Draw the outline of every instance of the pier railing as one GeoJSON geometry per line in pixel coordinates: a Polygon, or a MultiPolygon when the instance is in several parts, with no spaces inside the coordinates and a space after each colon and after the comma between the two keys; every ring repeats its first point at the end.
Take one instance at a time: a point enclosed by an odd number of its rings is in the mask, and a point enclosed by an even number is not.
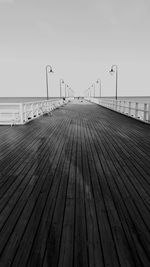
{"type": "Polygon", "coordinates": [[[34,102],[14,103],[0,103],[0,125],[17,125],[24,124],[36,118],[45,114],[48,114],[53,110],[60,106],[69,101],[69,98],[64,101],[63,99],[50,100],[38,101],[34,102]]]}
{"type": "Polygon", "coordinates": [[[117,112],[119,112],[123,114],[139,120],[143,121],[147,123],[150,123],[150,103],[145,103],[128,101],[124,100],[103,99],[97,98],[86,98],[86,100],[100,105],[113,110],[117,112]]]}

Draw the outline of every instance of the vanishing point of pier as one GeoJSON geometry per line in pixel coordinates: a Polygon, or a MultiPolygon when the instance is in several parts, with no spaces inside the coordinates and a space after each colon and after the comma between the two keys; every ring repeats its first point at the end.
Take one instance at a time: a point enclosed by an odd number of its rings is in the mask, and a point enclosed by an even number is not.
{"type": "Polygon", "coordinates": [[[16,126],[0,126],[0,266],[5,267],[11,266],[16,267],[36,267],[41,266],[48,267],[133,267],[150,266],[150,125],[120,114],[101,106],[87,102],[75,100],[56,109],[49,115],[42,116],[24,125],[16,126]]]}

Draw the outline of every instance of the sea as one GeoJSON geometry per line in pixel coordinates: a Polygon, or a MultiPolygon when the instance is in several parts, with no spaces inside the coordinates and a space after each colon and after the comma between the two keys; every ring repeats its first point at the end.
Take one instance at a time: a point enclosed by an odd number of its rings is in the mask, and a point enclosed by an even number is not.
{"type": "MultiPolygon", "coordinates": [[[[48,99],[44,97],[0,97],[0,103],[17,103],[30,102],[46,100],[48,99]]],[[[117,100],[124,100],[133,102],[146,103],[150,103],[150,96],[122,96],[117,98],[119,99],[117,100]]],[[[102,99],[107,100],[112,99],[116,99],[113,97],[102,97],[102,99]]],[[[57,97],[50,97],[49,100],[57,99],[57,97]]]]}
{"type": "MultiPolygon", "coordinates": [[[[33,102],[47,100],[47,98],[45,97],[0,97],[0,103],[20,103],[29,102],[33,102]]],[[[50,97],[49,100],[57,99],[57,97],[50,97]]]]}
{"type": "MultiPolygon", "coordinates": [[[[146,103],[150,103],[150,96],[123,96],[119,97],[116,99],[120,100],[132,102],[146,103]]],[[[108,99],[106,100],[113,99],[115,100],[115,97],[102,97],[102,99],[108,99]]]]}

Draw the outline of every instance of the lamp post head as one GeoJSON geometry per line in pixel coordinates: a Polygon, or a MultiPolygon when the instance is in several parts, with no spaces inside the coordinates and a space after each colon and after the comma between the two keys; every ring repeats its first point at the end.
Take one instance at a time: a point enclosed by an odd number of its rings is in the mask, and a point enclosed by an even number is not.
{"type": "Polygon", "coordinates": [[[54,71],[53,71],[51,66],[50,65],[49,73],[54,73],[54,71]]]}
{"type": "Polygon", "coordinates": [[[111,70],[109,72],[112,76],[115,72],[112,67],[111,70]]]}
{"type": "Polygon", "coordinates": [[[111,68],[112,69],[108,72],[112,75],[116,72],[117,74],[118,66],[116,65],[112,65],[111,68]],[[115,69],[114,70],[114,68],[115,68],[115,69]]]}
{"type": "Polygon", "coordinates": [[[54,73],[54,72],[51,65],[47,65],[46,68],[48,73],[54,73]]]}

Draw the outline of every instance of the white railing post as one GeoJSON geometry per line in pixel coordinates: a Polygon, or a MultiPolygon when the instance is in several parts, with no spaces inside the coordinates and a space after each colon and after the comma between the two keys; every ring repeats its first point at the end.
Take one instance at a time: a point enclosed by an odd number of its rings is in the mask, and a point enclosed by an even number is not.
{"type": "Polygon", "coordinates": [[[118,101],[118,110],[120,113],[121,109],[121,101],[118,101]]]}
{"type": "Polygon", "coordinates": [[[38,103],[36,103],[36,116],[38,116],[38,103]]]}
{"type": "Polygon", "coordinates": [[[123,101],[123,113],[125,113],[125,105],[126,101],[123,101]]]}
{"type": "Polygon", "coordinates": [[[27,104],[25,102],[24,107],[24,116],[26,122],[27,120],[27,104]]]}
{"type": "Polygon", "coordinates": [[[115,101],[113,99],[113,107],[112,107],[114,111],[115,109],[115,101]]]}
{"type": "Polygon", "coordinates": [[[148,118],[147,119],[149,123],[150,121],[150,103],[148,103],[148,118]]]}
{"type": "Polygon", "coordinates": [[[33,103],[31,105],[31,116],[33,119],[34,115],[33,104],[33,103]]]}
{"type": "Polygon", "coordinates": [[[129,102],[128,115],[131,116],[131,102],[129,102]]]}
{"type": "Polygon", "coordinates": [[[120,112],[122,112],[122,100],[120,100],[120,112]]]}
{"type": "Polygon", "coordinates": [[[24,104],[20,103],[20,123],[23,124],[23,105],[24,104]]]}
{"type": "Polygon", "coordinates": [[[115,102],[115,109],[117,112],[117,99],[115,102]]]}
{"type": "Polygon", "coordinates": [[[148,116],[147,117],[148,113],[148,106],[150,106],[146,103],[144,103],[144,113],[143,120],[146,121],[148,116]]]}
{"type": "Polygon", "coordinates": [[[42,101],[39,105],[40,115],[42,114],[43,116],[43,112],[42,101]]]}
{"type": "Polygon", "coordinates": [[[52,108],[51,102],[49,100],[49,112],[51,112],[52,108]]]}
{"type": "Polygon", "coordinates": [[[48,114],[49,110],[49,102],[47,100],[46,105],[46,111],[48,114]]]}
{"type": "Polygon", "coordinates": [[[46,114],[47,110],[46,102],[44,102],[43,106],[44,104],[44,111],[46,114]]]}
{"type": "Polygon", "coordinates": [[[135,106],[135,118],[138,118],[138,103],[136,101],[135,106]]]}

